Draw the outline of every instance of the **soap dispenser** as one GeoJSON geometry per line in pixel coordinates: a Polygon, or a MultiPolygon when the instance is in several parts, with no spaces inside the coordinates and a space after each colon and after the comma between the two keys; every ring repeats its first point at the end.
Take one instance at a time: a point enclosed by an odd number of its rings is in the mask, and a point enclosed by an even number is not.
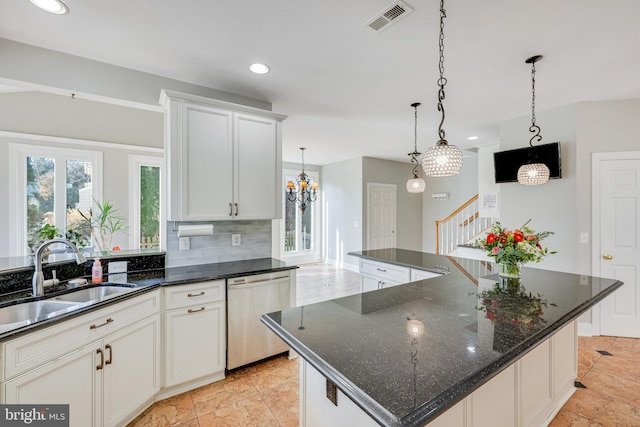
{"type": "Polygon", "coordinates": [[[98,284],[102,283],[102,279],[103,269],[99,258],[95,258],[92,268],[92,276],[91,283],[94,284],[98,284]]]}

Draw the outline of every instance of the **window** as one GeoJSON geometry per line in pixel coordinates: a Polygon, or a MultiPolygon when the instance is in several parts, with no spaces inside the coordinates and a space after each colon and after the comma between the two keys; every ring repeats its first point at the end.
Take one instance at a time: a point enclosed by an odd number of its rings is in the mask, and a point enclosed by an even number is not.
{"type": "Polygon", "coordinates": [[[162,182],[163,176],[162,170],[164,162],[164,158],[145,156],[129,155],[129,175],[132,182],[132,188],[130,206],[132,210],[130,214],[131,222],[131,247],[137,249],[158,249],[162,247],[162,242],[164,218],[162,207],[162,190],[164,186],[162,182]]]}
{"type": "MultiPolygon", "coordinates": [[[[290,201],[288,197],[288,191],[284,189],[284,241],[283,250],[286,255],[294,255],[316,251],[317,234],[315,232],[316,208],[318,201],[312,203],[306,208],[304,214],[300,209],[297,201],[290,201]]],[[[283,190],[288,181],[295,182],[299,171],[285,170],[283,173],[283,190]]],[[[312,181],[318,181],[318,173],[306,171],[312,181]]]]}
{"type": "MultiPolygon", "coordinates": [[[[66,231],[73,228],[80,218],[75,209],[88,210],[91,206],[93,199],[102,199],[102,184],[100,180],[102,167],[102,152],[16,144],[12,144],[10,150],[12,161],[11,166],[12,192],[15,209],[11,210],[11,221],[13,232],[11,240],[11,253],[18,256],[32,254],[44,238],[38,232],[46,223],[56,228],[62,237],[69,237],[66,231]]],[[[78,233],[72,241],[89,245],[91,238],[89,230],[77,229],[78,233]]]]}

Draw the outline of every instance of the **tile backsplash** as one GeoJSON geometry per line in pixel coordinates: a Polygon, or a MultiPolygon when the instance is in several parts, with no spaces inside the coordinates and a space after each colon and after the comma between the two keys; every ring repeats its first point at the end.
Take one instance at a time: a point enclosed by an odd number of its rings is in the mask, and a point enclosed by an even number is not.
{"type": "MultiPolygon", "coordinates": [[[[174,222],[167,222],[166,267],[176,267],[189,265],[224,262],[261,258],[267,258],[272,256],[271,235],[272,220],[258,220],[248,221],[218,221],[205,223],[214,225],[213,235],[189,237],[190,241],[190,250],[179,250],[179,239],[177,233],[177,224],[174,229],[174,222]],[[232,246],[232,234],[241,234],[241,246],[232,246]]],[[[183,222],[182,224],[206,224],[202,222],[183,222]]]]}

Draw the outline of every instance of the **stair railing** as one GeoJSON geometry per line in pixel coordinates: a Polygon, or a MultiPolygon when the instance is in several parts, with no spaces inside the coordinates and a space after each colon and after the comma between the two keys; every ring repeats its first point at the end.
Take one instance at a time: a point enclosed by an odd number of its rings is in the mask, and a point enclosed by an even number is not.
{"type": "Polygon", "coordinates": [[[471,243],[478,236],[492,225],[495,219],[490,217],[480,217],[479,210],[478,193],[459,207],[444,219],[435,221],[436,231],[435,230],[436,242],[436,253],[445,255],[450,253],[460,245],[471,243]]]}

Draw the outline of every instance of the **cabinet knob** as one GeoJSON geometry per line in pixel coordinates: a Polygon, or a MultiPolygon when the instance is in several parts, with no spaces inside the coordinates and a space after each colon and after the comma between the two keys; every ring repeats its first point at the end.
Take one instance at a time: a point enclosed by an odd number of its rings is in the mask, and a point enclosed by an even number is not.
{"type": "Polygon", "coordinates": [[[613,259],[613,256],[609,254],[605,254],[601,257],[605,260],[608,261],[613,259]]]}

